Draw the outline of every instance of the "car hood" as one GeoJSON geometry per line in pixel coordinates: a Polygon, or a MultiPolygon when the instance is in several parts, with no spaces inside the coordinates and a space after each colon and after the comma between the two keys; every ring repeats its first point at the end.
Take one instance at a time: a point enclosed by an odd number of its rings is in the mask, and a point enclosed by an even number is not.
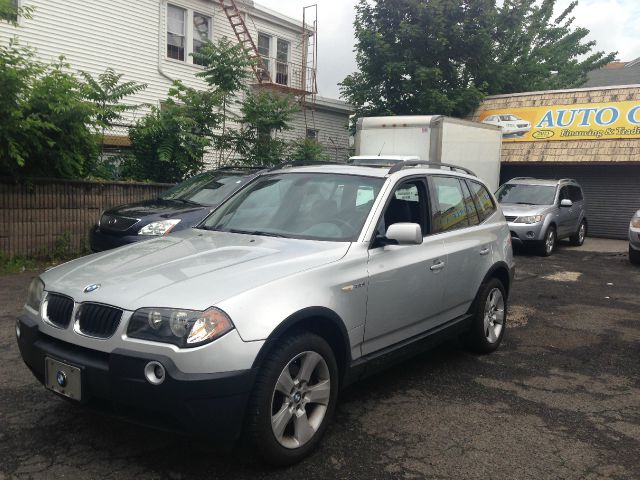
{"type": "Polygon", "coordinates": [[[548,205],[537,205],[515,204],[502,203],[500,205],[504,215],[507,216],[528,216],[542,214],[549,210],[552,207],[548,205]]]}
{"type": "Polygon", "coordinates": [[[172,307],[190,309],[204,309],[242,292],[293,274],[339,260],[347,253],[350,243],[325,242],[258,236],[199,230],[191,230],[80,258],[47,271],[42,276],[46,290],[66,294],[78,302],[90,301],[112,305],[129,310],[145,307],[172,307]],[[84,293],[85,286],[98,283],[101,287],[89,293],[84,293]]]}
{"type": "Polygon", "coordinates": [[[140,219],[150,216],[168,218],[181,214],[206,210],[207,212],[213,207],[194,204],[173,200],[166,200],[158,198],[144,201],[127,204],[115,207],[105,211],[106,214],[140,219]]]}

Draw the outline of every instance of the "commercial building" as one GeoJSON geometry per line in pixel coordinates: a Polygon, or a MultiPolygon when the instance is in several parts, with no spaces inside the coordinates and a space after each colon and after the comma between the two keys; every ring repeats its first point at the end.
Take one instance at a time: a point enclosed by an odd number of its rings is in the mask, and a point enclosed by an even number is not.
{"type": "Polygon", "coordinates": [[[583,185],[588,206],[589,235],[612,238],[626,238],[630,219],[640,204],[640,84],[628,85],[600,86],[566,90],[531,92],[487,97],[471,119],[478,121],[503,125],[502,182],[514,177],[573,178],[583,185]]]}

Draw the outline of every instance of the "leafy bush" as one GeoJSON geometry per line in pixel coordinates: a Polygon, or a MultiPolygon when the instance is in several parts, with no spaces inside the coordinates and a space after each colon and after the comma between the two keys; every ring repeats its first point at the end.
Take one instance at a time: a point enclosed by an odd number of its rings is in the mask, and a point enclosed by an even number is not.
{"type": "Polygon", "coordinates": [[[0,167],[11,175],[79,177],[86,173],[85,161],[95,159],[97,152],[95,136],[91,128],[95,111],[92,104],[83,99],[81,84],[74,75],[68,72],[68,67],[62,56],[57,63],[43,65],[36,61],[32,49],[19,46],[13,39],[8,46],[0,46],[0,109],[3,113],[0,117],[0,167]]]}
{"type": "Polygon", "coordinates": [[[204,165],[203,158],[206,148],[210,146],[215,130],[220,122],[220,114],[215,111],[219,101],[216,95],[206,91],[198,91],[187,87],[177,81],[170,91],[170,95],[161,108],[153,108],[151,112],[140,120],[129,131],[133,155],[124,161],[122,168],[122,176],[139,180],[150,180],[162,182],[177,182],[200,171],[204,165]]]}

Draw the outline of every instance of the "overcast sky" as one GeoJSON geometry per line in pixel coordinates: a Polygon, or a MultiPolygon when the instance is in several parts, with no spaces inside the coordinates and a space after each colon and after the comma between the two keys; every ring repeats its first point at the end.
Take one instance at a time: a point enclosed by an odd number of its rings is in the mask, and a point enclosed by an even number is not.
{"type": "MultiPolygon", "coordinates": [[[[353,22],[355,17],[354,6],[358,0],[315,0],[318,4],[318,73],[319,95],[338,98],[340,89],[337,84],[356,69],[354,49],[353,22]]],[[[591,30],[590,39],[597,41],[596,50],[618,51],[618,58],[627,61],[640,57],[640,0],[580,0],[574,12],[576,18],[575,25],[583,26],[591,30]]],[[[302,21],[302,10],[304,6],[313,3],[314,0],[258,0],[256,2],[302,21]]],[[[558,11],[567,6],[571,0],[557,0],[558,11]]]]}

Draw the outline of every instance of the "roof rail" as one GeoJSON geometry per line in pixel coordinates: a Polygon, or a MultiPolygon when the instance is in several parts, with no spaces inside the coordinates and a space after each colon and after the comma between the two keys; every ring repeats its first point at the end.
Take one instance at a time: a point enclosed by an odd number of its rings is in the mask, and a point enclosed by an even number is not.
{"type": "Polygon", "coordinates": [[[519,180],[534,179],[534,177],[522,176],[520,177],[514,177],[509,180],[509,181],[514,180],[519,180]]]}
{"type": "Polygon", "coordinates": [[[291,162],[285,162],[274,166],[269,168],[268,171],[272,171],[287,168],[302,166],[330,165],[346,165],[342,162],[326,161],[293,161],[291,162]]]}
{"type": "Polygon", "coordinates": [[[222,166],[216,169],[217,170],[226,170],[241,169],[262,170],[269,167],[264,166],[248,165],[225,165],[227,166],[222,166]]]}
{"type": "Polygon", "coordinates": [[[560,182],[564,181],[569,182],[578,183],[575,179],[567,178],[563,178],[558,180],[560,182]]]}
{"type": "Polygon", "coordinates": [[[399,171],[406,167],[422,166],[439,167],[446,167],[453,171],[458,170],[473,176],[477,176],[474,172],[466,168],[451,164],[446,163],[434,162],[418,160],[411,160],[407,161],[399,162],[391,167],[388,173],[391,174],[399,171]]]}

